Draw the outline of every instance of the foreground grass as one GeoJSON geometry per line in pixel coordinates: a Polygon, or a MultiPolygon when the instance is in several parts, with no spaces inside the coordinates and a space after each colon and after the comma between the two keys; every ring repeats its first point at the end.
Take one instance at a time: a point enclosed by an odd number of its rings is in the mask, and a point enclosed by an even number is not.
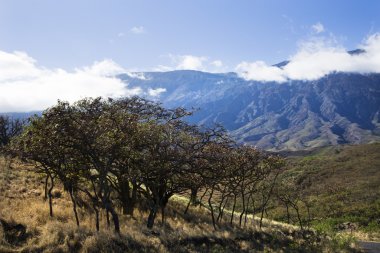
{"type": "Polygon", "coordinates": [[[121,235],[117,235],[107,225],[104,212],[101,216],[101,231],[96,233],[93,213],[84,207],[79,208],[79,213],[81,224],[78,228],[74,222],[71,203],[68,196],[58,187],[54,194],[54,217],[49,217],[48,205],[43,199],[43,179],[22,164],[13,164],[11,169],[4,160],[0,160],[0,218],[5,220],[10,224],[21,224],[26,227],[26,234],[22,236],[15,234],[9,235],[0,225],[0,252],[354,252],[353,240],[348,237],[334,238],[318,234],[312,231],[306,232],[300,231],[297,227],[265,220],[263,228],[259,228],[257,220],[251,218],[244,229],[235,225],[231,226],[224,222],[218,225],[218,229],[214,230],[207,210],[199,207],[192,207],[187,215],[183,215],[184,205],[185,200],[179,196],[170,201],[165,222],[157,221],[154,231],[145,228],[145,222],[147,214],[143,206],[135,212],[134,218],[121,215],[121,235]]]}

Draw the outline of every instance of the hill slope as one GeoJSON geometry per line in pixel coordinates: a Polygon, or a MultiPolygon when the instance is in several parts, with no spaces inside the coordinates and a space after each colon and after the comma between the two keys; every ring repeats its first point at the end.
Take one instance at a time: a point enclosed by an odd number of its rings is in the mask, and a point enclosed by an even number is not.
{"type": "MultiPolygon", "coordinates": [[[[361,230],[373,232],[378,241],[380,234],[380,148],[380,143],[372,143],[374,144],[352,145],[348,145],[322,148],[307,152],[290,152],[286,154],[287,156],[289,170],[285,172],[281,179],[289,177],[295,179],[295,186],[298,190],[300,197],[310,205],[310,216],[317,226],[327,226],[327,229],[333,230],[338,225],[344,222],[356,222],[361,230]]],[[[285,210],[276,209],[274,213],[275,218],[286,219],[285,210]]],[[[307,217],[307,210],[302,207],[304,217],[307,217]]]]}

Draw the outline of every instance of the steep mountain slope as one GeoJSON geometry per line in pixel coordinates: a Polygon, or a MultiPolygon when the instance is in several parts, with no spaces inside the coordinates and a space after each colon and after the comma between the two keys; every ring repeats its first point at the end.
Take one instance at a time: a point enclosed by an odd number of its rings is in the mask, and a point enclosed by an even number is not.
{"type": "Polygon", "coordinates": [[[181,106],[199,109],[190,120],[196,123],[203,124],[220,123],[225,126],[238,141],[252,144],[270,150],[293,150],[346,143],[365,143],[380,140],[380,74],[367,75],[350,73],[334,73],[315,81],[291,81],[284,83],[247,81],[239,77],[234,73],[216,74],[193,71],[174,71],[170,72],[151,72],[143,73],[137,77],[133,75],[119,75],[130,87],[140,87],[147,92],[147,97],[161,101],[167,107],[181,106]],[[163,92],[156,96],[155,91],[163,92]]]}

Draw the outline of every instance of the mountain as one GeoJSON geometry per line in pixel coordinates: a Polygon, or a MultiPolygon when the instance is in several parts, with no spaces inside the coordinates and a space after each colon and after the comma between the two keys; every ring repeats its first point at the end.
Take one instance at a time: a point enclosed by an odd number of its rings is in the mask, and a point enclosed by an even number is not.
{"type": "MultiPolygon", "coordinates": [[[[150,72],[118,75],[130,87],[139,87],[144,90],[148,98],[161,101],[164,106],[171,107],[182,106],[188,108],[198,108],[197,112],[189,120],[198,124],[206,124],[221,123],[238,142],[251,144],[267,150],[298,150],[331,145],[365,143],[380,141],[380,74],[333,73],[315,81],[291,81],[284,83],[248,81],[239,77],[236,73],[217,74],[185,70],[187,71],[155,72],[150,72]]],[[[289,62],[285,61],[273,66],[282,67],[289,62]]],[[[360,54],[362,51],[352,51],[353,54],[360,54]]]]}
{"type": "Polygon", "coordinates": [[[17,119],[26,120],[30,117],[36,115],[41,115],[42,112],[40,111],[32,111],[30,112],[16,112],[0,113],[0,117],[2,115],[12,118],[17,119]]]}

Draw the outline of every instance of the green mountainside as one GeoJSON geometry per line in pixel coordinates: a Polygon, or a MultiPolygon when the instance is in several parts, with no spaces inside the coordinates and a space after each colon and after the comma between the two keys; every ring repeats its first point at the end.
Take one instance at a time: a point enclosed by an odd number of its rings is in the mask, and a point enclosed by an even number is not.
{"type": "MultiPolygon", "coordinates": [[[[349,145],[320,148],[312,151],[288,152],[283,154],[287,156],[289,169],[282,175],[282,180],[293,178],[301,200],[303,200],[310,205],[310,217],[313,223],[318,226],[327,226],[327,229],[335,229],[340,223],[347,222],[354,222],[365,231],[380,232],[380,143],[372,143],[374,144],[349,145]]],[[[276,218],[285,219],[285,214],[284,209],[278,208],[274,211],[276,218]]],[[[304,216],[307,216],[307,211],[304,204],[302,211],[304,216]]]]}

